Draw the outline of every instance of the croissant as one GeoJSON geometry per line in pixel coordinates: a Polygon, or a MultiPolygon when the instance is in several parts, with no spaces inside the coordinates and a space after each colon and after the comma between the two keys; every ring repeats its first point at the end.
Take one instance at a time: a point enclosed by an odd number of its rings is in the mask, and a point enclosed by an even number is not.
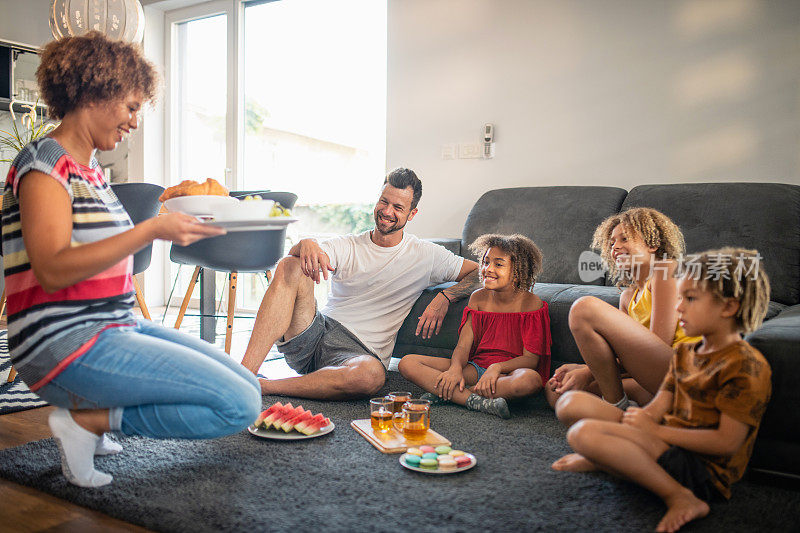
{"type": "Polygon", "coordinates": [[[185,180],[177,185],[168,188],[159,196],[159,201],[163,202],[169,199],[182,196],[197,195],[212,195],[227,196],[229,193],[228,189],[212,178],[208,178],[205,182],[199,183],[193,180],[185,180]]]}

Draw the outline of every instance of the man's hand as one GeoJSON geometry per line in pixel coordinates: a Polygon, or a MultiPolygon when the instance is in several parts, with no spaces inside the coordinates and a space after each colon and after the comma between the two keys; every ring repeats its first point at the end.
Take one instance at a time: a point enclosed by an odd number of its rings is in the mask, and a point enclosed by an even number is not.
{"type": "Polygon", "coordinates": [[[659,424],[649,415],[644,408],[630,407],[623,413],[622,422],[623,424],[635,427],[647,433],[656,434],[659,424]]]}
{"type": "Polygon", "coordinates": [[[456,386],[459,388],[459,391],[463,391],[465,386],[465,382],[462,369],[457,367],[451,367],[446,371],[441,373],[435,385],[435,389],[440,397],[446,400],[451,400],[456,386]]]}
{"type": "Polygon", "coordinates": [[[569,390],[585,390],[591,382],[593,377],[587,365],[579,364],[565,364],[556,369],[553,376],[548,382],[556,393],[561,394],[569,390]]]}
{"type": "Polygon", "coordinates": [[[473,389],[474,393],[489,398],[495,398],[497,381],[501,374],[500,370],[494,365],[490,365],[481,377],[473,389]]]}
{"type": "Polygon", "coordinates": [[[443,320],[449,308],[449,300],[440,292],[434,298],[425,310],[418,320],[418,325],[416,329],[415,335],[419,336],[421,332],[423,339],[429,339],[434,335],[439,334],[443,320]]]}
{"type": "Polygon", "coordinates": [[[331,266],[329,257],[314,239],[304,239],[298,243],[299,247],[297,254],[301,262],[301,269],[304,274],[312,279],[315,283],[319,284],[321,280],[320,271],[325,280],[328,280],[328,271],[335,271],[335,267],[331,266]]]}

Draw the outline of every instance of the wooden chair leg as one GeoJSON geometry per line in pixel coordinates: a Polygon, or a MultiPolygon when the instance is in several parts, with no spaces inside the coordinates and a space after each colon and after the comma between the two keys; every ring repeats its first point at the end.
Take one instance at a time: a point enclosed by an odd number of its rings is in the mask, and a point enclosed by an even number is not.
{"type": "Polygon", "coordinates": [[[152,320],[148,309],[139,283],[136,276],[133,276],[133,280],[136,293],[136,299],[144,318],[148,320],[152,320]]]}
{"type": "Polygon", "coordinates": [[[9,373],[8,377],[7,382],[13,382],[15,378],[17,373],[14,367],[12,366],[9,373]]]}
{"type": "Polygon", "coordinates": [[[225,341],[225,352],[230,354],[230,350],[232,338],[232,328],[235,311],[236,296],[237,276],[237,272],[231,272],[229,275],[228,309],[227,310],[227,321],[225,341]]]}
{"type": "Polygon", "coordinates": [[[179,329],[187,309],[193,291],[200,274],[201,266],[196,266],[191,278],[188,289],[182,302],[176,322],[174,326],[175,329],[179,329]]]}

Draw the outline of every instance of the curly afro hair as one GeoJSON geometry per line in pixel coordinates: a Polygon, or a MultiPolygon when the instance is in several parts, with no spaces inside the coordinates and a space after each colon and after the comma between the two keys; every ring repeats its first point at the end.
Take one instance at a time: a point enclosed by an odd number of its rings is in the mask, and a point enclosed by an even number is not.
{"type": "Polygon", "coordinates": [[[718,299],[733,298],[739,302],[739,308],[734,318],[740,332],[750,333],[759,328],[767,312],[770,299],[770,282],[761,263],[762,258],[757,251],[740,248],[726,247],[715,250],[710,250],[696,254],[689,254],[683,259],[675,273],[676,277],[683,277],[696,282],[702,290],[709,291],[718,299]]]}
{"type": "Polygon", "coordinates": [[[81,36],[67,37],[53,41],[45,46],[36,75],[43,100],[48,105],[50,118],[60,119],[70,112],[87,104],[117,100],[136,92],[141,93],[144,102],[153,101],[158,87],[158,76],[152,63],[145,58],[139,46],[121,41],[111,40],[99,32],[93,31],[81,36]]]}
{"type": "Polygon", "coordinates": [[[661,212],[651,208],[638,207],[628,209],[605,219],[596,229],[592,241],[592,248],[598,250],[611,278],[616,280],[617,286],[630,286],[633,282],[627,272],[619,269],[612,257],[611,236],[614,229],[621,224],[629,238],[637,237],[643,241],[648,247],[656,249],[653,255],[660,260],[676,260],[682,256],[685,250],[685,244],[682,232],[672,220],[661,212]]]}
{"type": "MultiPolygon", "coordinates": [[[[490,248],[495,247],[510,255],[512,263],[514,288],[518,291],[528,291],[532,288],[543,269],[543,255],[540,249],[531,239],[519,234],[506,235],[494,234],[486,234],[477,238],[469,247],[470,251],[482,260],[490,248]]],[[[481,269],[479,268],[480,277],[483,282],[481,269]]]]}

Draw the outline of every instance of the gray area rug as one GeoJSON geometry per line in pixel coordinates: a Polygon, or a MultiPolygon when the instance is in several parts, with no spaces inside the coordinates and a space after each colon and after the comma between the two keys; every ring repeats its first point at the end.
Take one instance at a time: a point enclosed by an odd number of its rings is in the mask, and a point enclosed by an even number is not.
{"type": "MultiPolygon", "coordinates": [[[[337,427],[329,436],[294,442],[265,440],[243,433],[212,441],[159,441],[140,438],[121,439],[126,451],[117,456],[96,459],[99,468],[114,475],[112,485],[98,489],[82,489],[68,484],[61,475],[58,452],[51,438],[0,452],[0,476],[69,501],[148,528],[161,531],[540,531],[652,531],[665,510],[660,500],[640,488],[601,473],[579,474],[552,472],[549,463],[568,451],[564,431],[542,399],[534,399],[512,408],[514,418],[506,421],[453,406],[434,406],[431,426],[461,449],[475,454],[479,464],[469,471],[451,475],[428,475],[401,468],[397,455],[383,455],[349,426],[351,419],[368,417],[367,401],[340,402],[292,401],[330,417],[337,427]]],[[[687,527],[688,531],[796,531],[800,512],[800,492],[743,481],[735,487],[733,501],[714,504],[710,516],[687,527]]],[[[397,372],[391,372],[385,391],[410,388],[397,372]]],[[[286,398],[264,397],[265,406],[286,398]]],[[[410,387],[416,396],[422,391],[410,387]]]]}

